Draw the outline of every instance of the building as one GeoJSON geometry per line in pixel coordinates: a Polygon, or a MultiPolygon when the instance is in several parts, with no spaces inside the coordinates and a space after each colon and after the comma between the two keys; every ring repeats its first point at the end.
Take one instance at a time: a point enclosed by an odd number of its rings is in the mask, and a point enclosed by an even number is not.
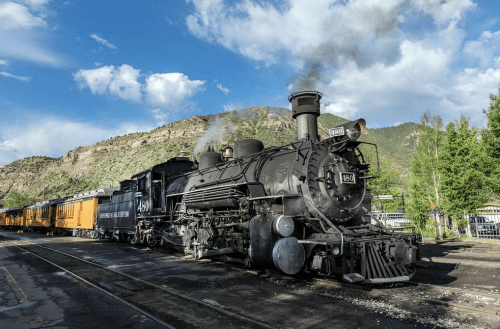
{"type": "Polygon", "coordinates": [[[487,203],[481,208],[477,209],[479,217],[480,216],[482,216],[486,218],[490,221],[496,223],[500,223],[500,203],[487,203]]]}

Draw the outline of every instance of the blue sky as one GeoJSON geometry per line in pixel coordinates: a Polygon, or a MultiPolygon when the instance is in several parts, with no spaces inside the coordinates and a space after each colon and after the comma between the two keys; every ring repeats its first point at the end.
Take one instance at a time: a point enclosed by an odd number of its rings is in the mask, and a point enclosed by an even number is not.
{"type": "Polygon", "coordinates": [[[488,95],[497,92],[500,81],[500,26],[494,1],[449,0],[382,0],[360,1],[293,0],[287,1],[241,0],[96,1],[0,0],[0,166],[33,155],[60,156],[73,148],[131,132],[145,131],[194,115],[214,114],[233,109],[261,106],[288,107],[287,95],[295,91],[309,89],[324,92],[322,110],[350,119],[365,117],[369,128],[385,127],[409,121],[417,122],[427,109],[447,122],[457,120],[463,113],[478,127],[484,126],[485,119],[482,110],[489,105],[488,95]]]}

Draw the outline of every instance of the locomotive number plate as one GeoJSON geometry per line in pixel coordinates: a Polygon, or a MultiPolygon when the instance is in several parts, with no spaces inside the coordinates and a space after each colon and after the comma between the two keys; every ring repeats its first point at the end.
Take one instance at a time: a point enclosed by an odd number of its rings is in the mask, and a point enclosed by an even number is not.
{"type": "Polygon", "coordinates": [[[345,135],[344,127],[339,127],[335,128],[331,128],[329,131],[330,138],[331,137],[341,136],[345,135]]]}
{"type": "Polygon", "coordinates": [[[356,178],[355,173],[345,172],[340,172],[340,176],[341,184],[356,184],[356,178]]]}

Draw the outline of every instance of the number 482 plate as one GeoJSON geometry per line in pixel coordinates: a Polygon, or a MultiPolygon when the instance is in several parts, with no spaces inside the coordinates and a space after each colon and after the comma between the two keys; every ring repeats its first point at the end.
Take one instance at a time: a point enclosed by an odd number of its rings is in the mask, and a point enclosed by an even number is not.
{"type": "Polygon", "coordinates": [[[345,172],[340,172],[340,176],[341,184],[356,184],[356,182],[355,173],[345,172]]]}

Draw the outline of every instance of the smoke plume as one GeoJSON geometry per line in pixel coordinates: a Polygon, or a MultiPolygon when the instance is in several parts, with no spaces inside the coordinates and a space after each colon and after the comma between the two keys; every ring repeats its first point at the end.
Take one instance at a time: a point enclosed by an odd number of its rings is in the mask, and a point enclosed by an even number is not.
{"type": "Polygon", "coordinates": [[[214,146],[223,142],[226,136],[234,130],[234,126],[229,122],[225,122],[223,118],[219,116],[214,116],[209,122],[209,127],[202,137],[198,141],[198,142],[193,151],[193,155],[195,156],[209,146],[214,146]]]}

